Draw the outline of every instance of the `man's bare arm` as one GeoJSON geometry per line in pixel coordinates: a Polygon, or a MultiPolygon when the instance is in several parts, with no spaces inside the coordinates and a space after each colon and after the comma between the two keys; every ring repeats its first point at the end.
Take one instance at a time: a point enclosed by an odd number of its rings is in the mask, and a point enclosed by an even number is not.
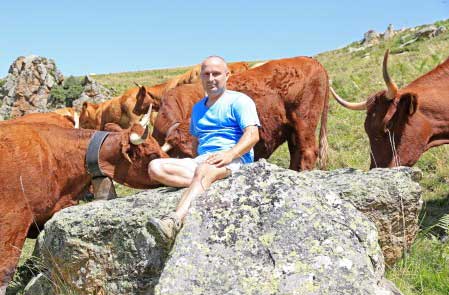
{"type": "Polygon", "coordinates": [[[227,151],[221,152],[216,153],[210,156],[206,161],[206,163],[215,165],[218,167],[222,167],[228,164],[233,160],[240,157],[252,149],[259,140],[259,130],[258,126],[249,126],[244,129],[244,132],[242,136],[235,146],[231,149],[227,151]]]}

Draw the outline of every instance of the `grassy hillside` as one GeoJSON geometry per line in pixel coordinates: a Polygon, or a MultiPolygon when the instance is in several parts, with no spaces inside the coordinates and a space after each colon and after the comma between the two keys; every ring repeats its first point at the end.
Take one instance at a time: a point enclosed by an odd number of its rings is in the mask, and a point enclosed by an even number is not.
{"type": "MultiPolygon", "coordinates": [[[[323,53],[316,56],[328,71],[334,87],[340,95],[350,101],[361,101],[373,93],[385,88],[381,70],[382,59],[386,48],[390,48],[389,73],[400,88],[435,67],[449,56],[449,20],[436,22],[436,26],[445,26],[448,30],[444,33],[432,39],[421,40],[406,46],[400,46],[412,38],[413,33],[410,29],[402,31],[389,40],[361,50],[359,42],[354,42],[344,48],[323,53]]],[[[449,294],[449,243],[429,234],[422,234],[409,253],[388,272],[388,277],[396,283],[405,294],[449,294]]],[[[344,167],[352,167],[365,170],[369,168],[369,148],[368,139],[363,128],[365,112],[348,111],[331,99],[328,121],[329,161],[329,170],[344,167]]],[[[438,219],[449,212],[448,196],[449,192],[449,145],[433,149],[425,154],[416,165],[424,171],[424,176],[421,182],[424,192],[423,196],[425,201],[422,219],[422,228],[426,229],[436,224],[438,219]]],[[[134,82],[146,85],[152,85],[160,83],[189,69],[185,67],[181,68],[99,75],[94,78],[104,85],[114,89],[117,95],[127,89],[134,86],[134,82]]],[[[270,161],[284,167],[288,167],[289,157],[285,144],[275,152],[270,161]]],[[[131,191],[123,190],[122,195],[131,191]]]]}

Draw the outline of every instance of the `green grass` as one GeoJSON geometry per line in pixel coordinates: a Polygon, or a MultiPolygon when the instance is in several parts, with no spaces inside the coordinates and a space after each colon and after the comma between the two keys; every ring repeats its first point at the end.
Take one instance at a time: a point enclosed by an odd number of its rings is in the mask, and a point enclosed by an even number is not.
{"type": "Polygon", "coordinates": [[[387,271],[387,277],[394,282],[404,295],[413,294],[433,295],[440,294],[449,294],[449,247],[448,243],[443,243],[436,239],[429,238],[425,238],[415,242],[411,249],[409,254],[394,266],[387,271]]]}
{"type": "Polygon", "coordinates": [[[106,87],[113,89],[115,95],[120,95],[126,90],[130,88],[135,87],[135,83],[143,85],[156,85],[162,83],[167,80],[178,75],[184,73],[192,67],[179,67],[181,68],[168,69],[152,70],[137,72],[128,72],[112,74],[99,74],[92,77],[106,87]]]}
{"type": "MultiPolygon", "coordinates": [[[[385,88],[382,76],[381,64],[385,50],[390,48],[389,71],[394,81],[401,87],[427,72],[446,59],[449,54],[449,30],[432,39],[418,41],[406,46],[400,46],[413,38],[413,32],[408,28],[389,40],[362,50],[350,52],[350,48],[361,47],[356,41],[344,48],[319,54],[316,57],[326,68],[337,92],[349,101],[360,101],[365,99],[371,94],[385,88]]],[[[406,295],[431,294],[449,295],[449,245],[427,235],[422,235],[419,241],[414,244],[407,255],[392,268],[387,271],[387,275],[406,295]]],[[[369,143],[363,127],[365,112],[350,111],[343,108],[331,98],[328,120],[329,164],[328,169],[351,167],[365,170],[369,169],[369,143]]],[[[423,189],[424,208],[422,214],[422,228],[426,229],[435,224],[439,218],[449,213],[449,171],[447,167],[449,162],[449,146],[442,146],[430,150],[422,156],[416,165],[425,173],[421,182],[423,189]]],[[[112,88],[117,95],[134,86],[134,82],[146,85],[155,85],[186,71],[188,67],[181,68],[111,74],[95,75],[94,78],[107,87],[112,88]]],[[[287,147],[283,144],[268,160],[283,167],[288,167],[289,159],[287,147]]],[[[128,195],[137,191],[123,187],[117,187],[118,195],[128,195]]],[[[449,20],[443,20],[435,24],[449,29],[449,20]]]]}

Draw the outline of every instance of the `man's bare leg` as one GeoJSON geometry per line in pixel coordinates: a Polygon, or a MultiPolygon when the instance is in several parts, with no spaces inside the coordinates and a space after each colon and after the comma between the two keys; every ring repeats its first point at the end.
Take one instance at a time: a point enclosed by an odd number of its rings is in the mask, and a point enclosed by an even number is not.
{"type": "Polygon", "coordinates": [[[213,165],[203,163],[195,170],[195,174],[192,182],[188,189],[184,192],[179,203],[178,204],[175,212],[160,219],[151,218],[150,225],[153,229],[154,232],[162,242],[169,246],[172,244],[177,233],[181,227],[192,201],[200,194],[210,187],[212,183],[217,180],[222,179],[230,175],[231,171],[224,167],[219,168],[213,165]]]}
{"type": "Polygon", "coordinates": [[[198,165],[193,159],[186,158],[186,159],[165,158],[161,159],[156,159],[151,161],[149,165],[149,174],[151,178],[165,185],[175,187],[188,187],[191,183],[193,179],[195,170],[198,165]]]}
{"type": "Polygon", "coordinates": [[[195,170],[195,174],[192,182],[188,189],[184,192],[177,206],[175,213],[180,220],[183,221],[188,212],[191,202],[199,195],[209,188],[213,182],[217,180],[222,179],[230,175],[230,170],[225,167],[217,168],[216,166],[207,164],[202,164],[195,170]]]}

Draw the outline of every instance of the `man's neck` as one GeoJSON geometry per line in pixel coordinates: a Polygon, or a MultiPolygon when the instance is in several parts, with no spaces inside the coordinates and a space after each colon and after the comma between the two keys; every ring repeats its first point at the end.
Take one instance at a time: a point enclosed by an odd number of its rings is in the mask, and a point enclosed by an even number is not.
{"type": "Polygon", "coordinates": [[[208,98],[206,104],[207,107],[211,107],[225,92],[226,90],[223,91],[223,92],[217,95],[208,95],[208,98]]]}

